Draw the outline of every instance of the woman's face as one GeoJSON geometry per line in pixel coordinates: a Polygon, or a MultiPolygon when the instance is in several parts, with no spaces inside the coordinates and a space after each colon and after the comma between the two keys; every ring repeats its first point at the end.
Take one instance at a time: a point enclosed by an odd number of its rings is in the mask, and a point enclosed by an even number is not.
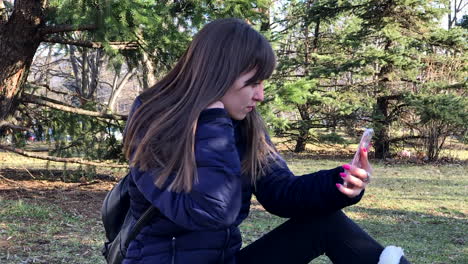
{"type": "Polygon", "coordinates": [[[230,117],[236,120],[243,120],[249,112],[255,109],[257,103],[264,101],[264,92],[263,81],[247,85],[246,83],[255,73],[255,69],[251,71],[240,75],[226,93],[221,99],[221,101],[224,105],[224,106],[230,117]]]}

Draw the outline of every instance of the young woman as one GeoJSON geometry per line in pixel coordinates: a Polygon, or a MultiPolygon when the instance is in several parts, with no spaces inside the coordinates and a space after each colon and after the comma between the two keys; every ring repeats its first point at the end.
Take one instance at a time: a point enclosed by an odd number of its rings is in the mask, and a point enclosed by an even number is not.
{"type": "MultiPolygon", "coordinates": [[[[363,169],[346,164],[330,170],[325,170],[297,177],[291,172],[270,141],[263,122],[255,108],[264,98],[262,81],[270,77],[275,67],[275,58],[272,48],[265,38],[243,21],[236,19],[221,19],[208,24],[195,36],[190,46],[172,70],[153,87],[135,99],[127,126],[124,141],[125,152],[130,161],[131,171],[130,193],[131,197],[131,212],[136,220],[151,204],[160,210],[161,216],[155,217],[130,244],[124,263],[204,263],[306,263],[324,253],[335,263],[377,263],[383,248],[339,210],[356,203],[362,198],[366,184],[368,163],[366,150],[362,151],[363,169]],[[238,226],[248,215],[252,193],[269,213],[290,219],[255,242],[241,250],[242,239],[238,226]]],[[[403,256],[400,263],[407,263],[403,256]]]]}

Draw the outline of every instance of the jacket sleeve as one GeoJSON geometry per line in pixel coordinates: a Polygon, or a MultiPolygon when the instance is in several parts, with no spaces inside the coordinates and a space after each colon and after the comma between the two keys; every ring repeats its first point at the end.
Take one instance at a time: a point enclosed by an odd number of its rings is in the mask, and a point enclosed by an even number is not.
{"type": "Polygon", "coordinates": [[[365,192],[363,191],[356,197],[350,198],[340,192],[336,187],[336,183],[344,183],[338,173],[345,171],[341,166],[330,170],[323,170],[313,173],[300,176],[295,176],[290,170],[281,156],[276,154],[266,171],[266,175],[258,180],[254,193],[259,201],[268,212],[283,217],[293,217],[305,215],[318,215],[323,214],[341,209],[345,207],[359,202],[365,192]]]}
{"type": "Polygon", "coordinates": [[[195,151],[198,179],[194,184],[191,192],[174,192],[156,187],[154,183],[154,175],[158,175],[156,171],[142,172],[133,167],[132,175],[135,183],[142,194],[170,220],[176,224],[188,230],[220,229],[231,225],[235,220],[240,210],[241,198],[240,162],[234,142],[234,132],[232,122],[224,109],[217,108],[203,111],[200,116],[195,137],[195,151]]]}

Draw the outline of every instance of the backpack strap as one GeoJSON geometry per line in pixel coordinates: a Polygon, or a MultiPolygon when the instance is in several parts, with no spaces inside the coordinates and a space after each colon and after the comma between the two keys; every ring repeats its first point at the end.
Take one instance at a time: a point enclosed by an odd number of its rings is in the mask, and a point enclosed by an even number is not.
{"type": "Polygon", "coordinates": [[[146,226],[153,217],[158,216],[165,218],[165,216],[161,213],[159,209],[151,205],[140,217],[135,224],[127,239],[128,240],[124,242],[127,247],[129,243],[136,238],[136,237],[144,226],[146,226]]]}

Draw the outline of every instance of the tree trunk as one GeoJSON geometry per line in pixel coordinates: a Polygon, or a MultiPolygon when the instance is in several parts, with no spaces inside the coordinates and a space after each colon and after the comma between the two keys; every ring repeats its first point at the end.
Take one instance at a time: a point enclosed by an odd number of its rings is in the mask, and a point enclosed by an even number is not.
{"type": "Polygon", "coordinates": [[[17,104],[17,99],[22,90],[23,85],[26,79],[35,54],[42,40],[39,30],[44,25],[44,10],[47,0],[34,1],[22,0],[16,0],[14,4],[14,9],[11,17],[7,20],[0,20],[0,116],[0,121],[8,120],[16,110],[17,104]]]}
{"type": "MultiPolygon", "coordinates": [[[[390,151],[390,140],[389,135],[390,125],[392,121],[389,115],[389,101],[394,100],[400,98],[401,95],[385,95],[377,97],[377,102],[376,107],[374,110],[374,117],[375,143],[375,157],[380,159],[384,159],[389,155],[390,151]]],[[[388,63],[380,68],[378,75],[377,73],[378,82],[376,94],[381,94],[391,90],[390,80],[389,76],[394,70],[394,64],[388,63]]],[[[393,41],[389,39],[386,39],[384,49],[387,53],[393,44],[393,41]]]]}
{"type": "Polygon", "coordinates": [[[147,51],[143,51],[142,53],[143,57],[143,66],[142,64],[143,70],[143,90],[146,90],[153,86],[156,82],[156,77],[154,74],[154,70],[153,63],[146,52],[147,51]]]}
{"type": "Polygon", "coordinates": [[[307,141],[308,131],[305,131],[301,128],[299,132],[299,137],[297,138],[295,147],[294,151],[295,153],[299,153],[305,151],[307,141]]]}
{"type": "MultiPolygon", "coordinates": [[[[89,99],[89,78],[88,80],[89,73],[88,54],[87,49],[84,48],[82,53],[81,56],[82,54],[81,83],[80,96],[83,98],[89,99]]],[[[87,102],[83,99],[80,99],[81,103],[81,105],[83,105],[87,102]]]]}
{"type": "MultiPolygon", "coordinates": [[[[298,153],[306,150],[306,145],[309,139],[310,120],[309,111],[309,105],[307,101],[304,105],[298,105],[298,110],[300,114],[301,118],[299,129],[299,135],[296,141],[294,152],[298,153]]],[[[309,29],[308,27],[310,23],[308,18],[306,16],[304,26],[304,50],[304,75],[308,79],[310,63],[309,56],[311,52],[317,52],[318,46],[318,37],[320,26],[320,21],[317,19],[314,34],[314,39],[311,48],[310,43],[309,29]]],[[[309,1],[307,2],[308,8],[310,8],[312,3],[309,1]]],[[[315,65],[315,59],[314,62],[315,65]]]]}
{"type": "Polygon", "coordinates": [[[374,145],[375,151],[375,158],[383,159],[387,157],[389,153],[389,129],[388,114],[388,110],[389,98],[384,96],[382,97],[378,97],[377,100],[376,111],[374,117],[375,141],[374,145]]]}
{"type": "Polygon", "coordinates": [[[117,84],[117,80],[120,76],[116,73],[112,89],[112,92],[108,102],[108,106],[112,114],[117,112],[116,106],[117,108],[117,100],[119,97],[125,86],[128,82],[134,75],[136,71],[136,67],[132,69],[127,69],[127,72],[118,85],[117,84]]]}
{"type": "Polygon", "coordinates": [[[307,103],[302,105],[298,105],[298,109],[301,116],[301,119],[299,128],[299,134],[297,140],[296,138],[296,143],[294,151],[295,152],[297,153],[305,151],[307,142],[309,138],[309,129],[310,119],[308,109],[308,105],[307,103]]]}

